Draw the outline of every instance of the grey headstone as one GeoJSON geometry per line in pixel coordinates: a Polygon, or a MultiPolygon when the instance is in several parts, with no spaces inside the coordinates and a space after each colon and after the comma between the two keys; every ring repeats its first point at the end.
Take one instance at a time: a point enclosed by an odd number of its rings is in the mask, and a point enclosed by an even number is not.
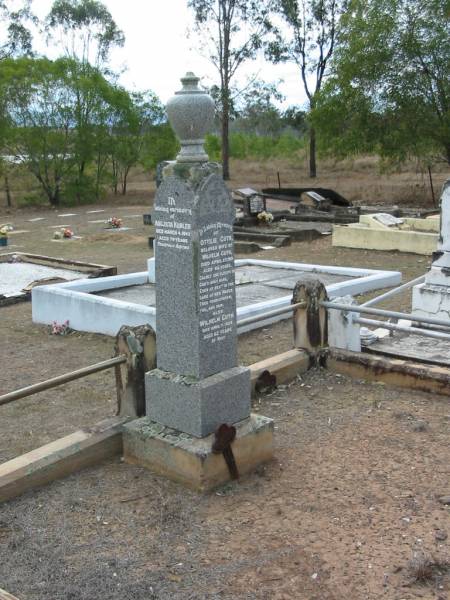
{"type": "Polygon", "coordinates": [[[237,423],[250,415],[250,369],[237,366],[237,344],[233,241],[233,225],[235,212],[231,196],[221,177],[219,165],[207,162],[202,140],[213,118],[214,104],[211,98],[198,87],[199,78],[189,72],[182,80],[183,88],[168,102],[167,110],[170,121],[182,145],[176,162],[166,166],[162,171],[163,180],[157,191],[153,215],[156,235],[155,258],[157,353],[157,368],[146,374],[146,414],[156,422],[198,437],[207,436],[224,423],[237,423]]]}
{"type": "Polygon", "coordinates": [[[193,178],[183,179],[175,174],[166,178],[158,190],[155,203],[154,218],[156,233],[156,326],[158,334],[158,365],[160,369],[198,378],[204,378],[237,365],[236,309],[234,280],[233,231],[234,210],[229,192],[220,176],[215,171],[217,166],[203,165],[194,168],[193,178]]]}

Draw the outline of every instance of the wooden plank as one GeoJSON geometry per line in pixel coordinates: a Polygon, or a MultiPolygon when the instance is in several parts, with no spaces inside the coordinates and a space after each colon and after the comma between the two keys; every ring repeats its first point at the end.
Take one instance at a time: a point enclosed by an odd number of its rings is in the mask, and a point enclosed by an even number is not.
{"type": "Polygon", "coordinates": [[[20,600],[15,596],[14,596],[11,594],[2,589],[0,589],[0,600],[20,600]]]}
{"type": "Polygon", "coordinates": [[[449,396],[450,392],[450,369],[446,367],[415,363],[410,361],[390,358],[362,353],[333,349],[329,354],[326,361],[327,367],[331,370],[354,378],[380,382],[399,387],[449,396]]]}
{"type": "Polygon", "coordinates": [[[266,370],[276,376],[277,384],[282,384],[293,380],[296,376],[305,372],[310,368],[310,356],[306,352],[299,349],[293,349],[288,351],[250,365],[252,392],[253,394],[256,381],[261,373],[266,370]]]}
{"type": "Polygon", "coordinates": [[[33,488],[44,485],[59,478],[64,477],[83,468],[97,464],[103,460],[122,453],[122,425],[127,419],[114,417],[98,423],[93,427],[80,430],[18,457],[0,465],[0,503],[13,498],[33,488]]]}

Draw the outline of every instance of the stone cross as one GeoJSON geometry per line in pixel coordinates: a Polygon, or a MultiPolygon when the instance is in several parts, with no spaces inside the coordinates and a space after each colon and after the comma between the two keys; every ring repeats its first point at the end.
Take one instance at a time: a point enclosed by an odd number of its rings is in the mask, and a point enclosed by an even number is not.
{"type": "Polygon", "coordinates": [[[197,437],[203,437],[215,431],[219,425],[237,423],[250,415],[250,371],[237,365],[237,345],[233,239],[234,208],[230,193],[222,179],[219,166],[209,162],[203,147],[204,136],[213,122],[214,102],[198,85],[199,79],[189,72],[182,80],[183,88],[168,102],[167,111],[171,123],[180,140],[181,149],[176,162],[165,167],[162,182],[157,191],[153,216],[156,233],[155,255],[157,368],[146,374],[146,415],[154,421],[197,437]]]}

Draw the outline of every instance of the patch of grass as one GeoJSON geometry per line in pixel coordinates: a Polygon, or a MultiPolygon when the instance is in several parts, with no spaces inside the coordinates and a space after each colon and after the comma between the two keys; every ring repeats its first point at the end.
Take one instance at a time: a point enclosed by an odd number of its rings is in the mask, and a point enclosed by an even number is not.
{"type": "Polygon", "coordinates": [[[432,582],[437,578],[444,576],[450,569],[450,564],[447,562],[438,560],[430,555],[419,553],[412,557],[407,566],[408,572],[411,578],[414,583],[420,583],[424,584],[432,582]]]}

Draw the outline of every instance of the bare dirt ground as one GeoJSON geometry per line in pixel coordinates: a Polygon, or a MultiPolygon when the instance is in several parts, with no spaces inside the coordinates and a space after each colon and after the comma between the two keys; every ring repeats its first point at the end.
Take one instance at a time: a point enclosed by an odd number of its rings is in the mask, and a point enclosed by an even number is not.
{"type": "MultiPolygon", "coordinates": [[[[290,386],[255,400],[253,409],[276,419],[276,458],[247,479],[201,497],[140,468],[112,460],[0,506],[0,586],[24,600],[207,599],[217,598],[326,600],[365,599],[411,600],[417,598],[449,600],[450,596],[450,508],[437,502],[439,497],[450,492],[449,442],[450,408],[447,398],[353,381],[322,370],[313,370],[290,386]],[[433,563],[423,581],[416,581],[418,570],[411,563],[412,556],[429,558],[433,563]]],[[[142,225],[142,217],[152,200],[151,186],[138,178],[129,197],[113,203],[59,210],[40,209],[0,210],[0,220],[30,232],[11,236],[11,249],[116,265],[121,273],[145,269],[149,251],[146,238],[151,229],[142,225]],[[83,239],[66,242],[52,242],[52,225],[70,225],[83,239]],[[129,231],[109,233],[102,223],[87,223],[114,215],[122,217],[129,231]],[[57,215],[77,213],[69,218],[57,215]]],[[[114,383],[108,371],[0,408],[0,463],[115,413],[114,383]]],[[[32,324],[30,303],[0,308],[0,394],[112,356],[113,338],[75,332],[65,337],[51,336],[46,328],[32,324]]],[[[423,273],[430,263],[422,256],[332,248],[330,237],[251,255],[257,257],[314,262],[324,264],[401,270],[405,281],[423,273]]],[[[291,325],[288,321],[239,337],[240,362],[249,364],[292,347],[291,325]]],[[[408,293],[384,306],[410,310],[408,293]]],[[[264,169],[252,180],[244,173],[236,184],[257,186],[264,169]]]]}

